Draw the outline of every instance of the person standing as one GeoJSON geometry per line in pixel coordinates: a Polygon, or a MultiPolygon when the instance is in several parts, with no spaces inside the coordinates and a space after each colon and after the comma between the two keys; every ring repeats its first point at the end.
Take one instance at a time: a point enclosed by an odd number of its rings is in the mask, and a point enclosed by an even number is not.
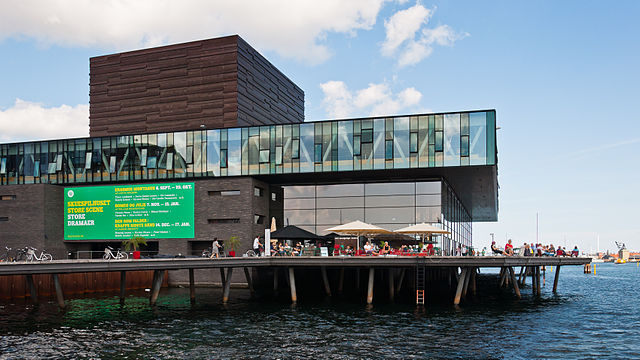
{"type": "Polygon", "coordinates": [[[210,259],[211,258],[219,258],[219,250],[221,246],[220,245],[216,236],[212,244],[212,251],[210,259]]]}
{"type": "Polygon", "coordinates": [[[254,240],[253,243],[253,250],[256,255],[256,256],[260,256],[260,235],[257,235],[254,240]]]}

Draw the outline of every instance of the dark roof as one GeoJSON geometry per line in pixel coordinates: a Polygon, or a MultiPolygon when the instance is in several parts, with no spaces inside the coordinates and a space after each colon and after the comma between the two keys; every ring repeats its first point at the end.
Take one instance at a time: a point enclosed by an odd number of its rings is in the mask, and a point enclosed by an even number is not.
{"type": "Polygon", "coordinates": [[[271,233],[271,238],[278,239],[301,240],[321,240],[322,237],[305,230],[293,225],[290,225],[271,233]]]}

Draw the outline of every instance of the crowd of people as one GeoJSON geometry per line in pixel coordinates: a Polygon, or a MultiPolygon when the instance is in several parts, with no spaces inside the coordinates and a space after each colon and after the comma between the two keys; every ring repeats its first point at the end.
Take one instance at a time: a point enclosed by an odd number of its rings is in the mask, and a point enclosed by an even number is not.
{"type": "Polygon", "coordinates": [[[549,256],[562,257],[566,256],[577,257],[579,256],[579,250],[577,244],[572,251],[567,251],[564,247],[560,246],[556,247],[552,244],[544,245],[540,243],[536,244],[532,243],[531,244],[525,243],[517,249],[515,249],[511,239],[509,239],[503,250],[497,245],[495,241],[492,241],[491,248],[493,253],[508,256],[512,256],[516,255],[521,256],[549,256]]]}

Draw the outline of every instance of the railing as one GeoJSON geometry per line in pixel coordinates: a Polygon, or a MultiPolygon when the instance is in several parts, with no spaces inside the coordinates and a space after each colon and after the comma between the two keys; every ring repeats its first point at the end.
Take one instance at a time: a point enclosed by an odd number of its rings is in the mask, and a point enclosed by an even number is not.
{"type": "MultiPolygon", "coordinates": [[[[68,259],[102,259],[103,255],[105,254],[104,250],[102,251],[77,251],[68,253],[68,259]]],[[[141,257],[148,257],[153,255],[157,255],[159,253],[156,251],[140,251],[141,257]]],[[[133,251],[128,251],[130,252],[126,252],[129,258],[133,258],[133,251]]],[[[112,250],[113,253],[116,254],[117,250],[112,250]]]]}

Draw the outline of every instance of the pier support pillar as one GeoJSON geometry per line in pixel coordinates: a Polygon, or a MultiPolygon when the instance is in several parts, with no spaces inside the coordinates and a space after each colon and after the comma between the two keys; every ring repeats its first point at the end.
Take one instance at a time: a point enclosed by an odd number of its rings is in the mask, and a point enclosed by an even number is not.
{"type": "Polygon", "coordinates": [[[338,294],[340,294],[341,295],[343,291],[344,279],[344,274],[345,270],[344,267],[341,267],[339,273],[339,277],[338,290],[338,294]]]}
{"type": "Polygon", "coordinates": [[[470,282],[469,284],[472,296],[476,296],[477,292],[476,279],[477,272],[477,268],[474,267],[472,272],[471,275],[470,282]]]}
{"type": "Polygon", "coordinates": [[[219,268],[221,281],[221,285],[224,290],[225,286],[225,269],[223,268],[219,268]]]}
{"type": "Polygon", "coordinates": [[[554,279],[553,289],[553,293],[556,293],[557,291],[558,280],[559,280],[560,267],[559,264],[556,268],[554,279]]]}
{"type": "Polygon", "coordinates": [[[30,292],[30,296],[32,304],[36,304],[38,303],[37,292],[34,281],[33,282],[33,277],[30,273],[26,276],[27,288],[28,286],[30,292]]]}
{"type": "Polygon", "coordinates": [[[467,275],[465,276],[463,289],[462,294],[462,298],[465,298],[467,295],[467,293],[470,281],[473,275],[473,271],[475,271],[475,268],[473,267],[467,267],[467,275]]]}
{"type": "Polygon", "coordinates": [[[226,279],[224,283],[223,298],[223,303],[225,304],[228,302],[230,290],[231,281],[231,277],[233,272],[233,268],[232,267],[227,269],[226,274],[226,279]]]}
{"type": "Polygon", "coordinates": [[[397,282],[395,289],[396,294],[400,294],[399,293],[401,290],[404,279],[406,268],[402,268],[400,274],[399,278],[397,282]]]}
{"type": "Polygon", "coordinates": [[[289,283],[290,287],[291,299],[292,303],[297,303],[297,293],[296,288],[295,277],[294,268],[290,266],[288,270],[289,274],[289,283]]]}
{"type": "Polygon", "coordinates": [[[463,290],[465,282],[465,280],[468,271],[466,267],[465,266],[462,270],[459,281],[458,282],[456,292],[454,299],[454,305],[459,305],[461,300],[463,290]]]}
{"type": "Polygon", "coordinates": [[[395,268],[390,268],[388,271],[388,284],[389,298],[391,302],[393,302],[395,297],[395,281],[394,274],[395,268]]]}
{"type": "MultiPolygon", "coordinates": [[[[523,275],[525,267],[523,266],[522,265],[518,279],[519,285],[523,285],[524,284],[523,281],[523,275]]],[[[525,278],[526,280],[526,277],[525,278]]]]}
{"type": "Polygon", "coordinates": [[[122,307],[125,303],[126,285],[126,271],[121,271],[120,276],[120,304],[122,307]]]}
{"type": "Polygon", "coordinates": [[[275,296],[279,295],[278,294],[279,284],[278,274],[279,272],[279,268],[275,267],[273,270],[274,275],[273,280],[273,291],[275,296]]]}
{"type": "Polygon", "coordinates": [[[499,286],[500,287],[502,288],[505,284],[507,276],[507,272],[506,267],[501,267],[500,273],[500,277],[499,286]]]}
{"type": "Polygon", "coordinates": [[[539,296],[541,295],[540,276],[540,266],[536,266],[536,295],[539,296]]]}
{"type": "Polygon", "coordinates": [[[161,288],[164,277],[165,271],[167,270],[155,270],[154,273],[154,277],[152,286],[151,290],[150,303],[151,306],[155,306],[158,298],[159,292],[161,288]]]}
{"type": "Polygon", "coordinates": [[[375,272],[375,268],[370,266],[369,271],[368,283],[367,292],[367,304],[372,304],[373,298],[374,280],[375,272]]]}
{"type": "Polygon", "coordinates": [[[356,283],[355,287],[358,291],[360,288],[360,267],[356,268],[356,283]]]}
{"type": "Polygon", "coordinates": [[[329,281],[327,273],[326,267],[322,266],[320,269],[324,287],[326,295],[329,296],[331,296],[331,290],[329,281]]]}
{"type": "Polygon", "coordinates": [[[57,302],[60,308],[63,309],[65,308],[65,304],[63,292],[60,283],[59,279],[58,274],[52,274],[55,289],[57,302]]]}
{"type": "Polygon", "coordinates": [[[255,294],[254,288],[251,275],[248,267],[244,267],[244,272],[245,276],[248,286],[250,292],[250,296],[253,298],[255,294]]]}
{"type": "Polygon", "coordinates": [[[193,304],[195,303],[195,284],[194,269],[188,269],[189,273],[189,279],[190,299],[190,303],[193,304]]]}
{"type": "Polygon", "coordinates": [[[535,267],[532,266],[528,268],[529,273],[530,271],[532,286],[532,294],[535,295],[536,293],[536,288],[535,271],[535,267]]]}
{"type": "Polygon", "coordinates": [[[516,280],[516,278],[514,270],[512,267],[508,267],[508,270],[510,275],[514,290],[515,293],[519,300],[520,298],[521,300],[521,294],[519,288],[518,283],[516,280]]]}

